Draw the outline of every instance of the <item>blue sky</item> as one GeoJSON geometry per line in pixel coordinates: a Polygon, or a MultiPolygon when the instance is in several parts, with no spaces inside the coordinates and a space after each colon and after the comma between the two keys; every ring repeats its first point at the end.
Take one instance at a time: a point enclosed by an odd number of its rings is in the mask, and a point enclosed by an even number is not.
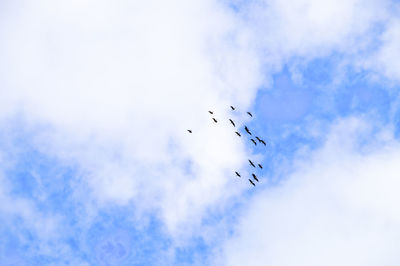
{"type": "Polygon", "coordinates": [[[400,22],[398,1],[352,0],[334,1],[300,0],[222,1],[118,2],[110,3],[88,0],[51,3],[47,1],[27,2],[1,2],[0,35],[0,151],[0,265],[230,265],[400,265],[395,248],[400,243],[400,210],[397,206],[400,163],[399,90],[400,22]],[[256,171],[261,181],[253,189],[247,181],[252,172],[248,162],[249,158],[265,167],[256,171]],[[268,146],[252,145],[243,129],[244,125],[266,140],[268,146]],[[227,118],[233,118],[243,135],[240,139],[234,134],[227,118]],[[207,110],[213,110],[219,123],[213,123],[207,110]],[[235,177],[234,171],[240,171],[242,178],[235,177]],[[255,117],[246,116],[249,110],[255,117]]]}

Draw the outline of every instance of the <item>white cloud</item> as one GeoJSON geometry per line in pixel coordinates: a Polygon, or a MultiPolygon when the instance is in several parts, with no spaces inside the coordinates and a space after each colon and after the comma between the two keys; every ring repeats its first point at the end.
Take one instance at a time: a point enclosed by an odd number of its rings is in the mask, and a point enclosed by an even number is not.
{"type": "Polygon", "coordinates": [[[398,18],[399,11],[399,7],[397,5],[391,14],[380,35],[378,40],[379,44],[375,51],[374,51],[365,58],[362,59],[358,65],[368,70],[372,70],[375,76],[375,80],[378,77],[382,77],[390,81],[390,83],[398,84],[400,80],[400,73],[399,69],[400,65],[398,59],[400,55],[400,51],[398,47],[400,46],[400,21],[398,18]]]}
{"type": "Polygon", "coordinates": [[[397,188],[400,184],[398,174],[400,170],[400,143],[392,138],[389,130],[376,131],[364,120],[352,118],[336,122],[323,147],[311,153],[309,158],[299,160],[296,164],[294,172],[280,186],[260,192],[245,208],[247,209],[237,226],[237,233],[226,242],[223,256],[220,262],[226,265],[336,265],[399,265],[399,259],[396,248],[399,244],[400,209],[396,203],[400,200],[397,188]]]}
{"type": "Polygon", "coordinates": [[[293,58],[307,61],[319,57],[327,56],[335,52],[351,55],[365,49],[372,36],[368,34],[375,24],[387,17],[387,1],[362,0],[338,1],[330,0],[326,1],[310,0],[300,0],[284,1],[275,0],[271,1],[257,1],[243,12],[253,25],[262,48],[267,56],[266,60],[271,63],[284,63],[293,58]]]}
{"type": "Polygon", "coordinates": [[[229,136],[227,117],[230,103],[244,110],[250,105],[261,78],[258,60],[253,51],[247,49],[249,40],[245,29],[228,10],[212,1],[150,1],[144,2],[116,1],[111,5],[106,1],[62,1],[57,3],[43,0],[32,3],[27,1],[23,4],[9,4],[5,6],[7,15],[0,26],[2,67],[1,78],[5,84],[1,90],[1,116],[8,119],[15,114],[22,114],[25,123],[37,133],[34,137],[39,150],[57,158],[67,165],[78,166],[80,175],[73,183],[81,200],[86,200],[92,204],[85,188],[86,183],[92,195],[99,203],[127,204],[134,200],[145,211],[157,209],[169,229],[176,230],[181,222],[200,223],[203,212],[216,202],[220,204],[247,187],[244,182],[242,186],[232,183],[232,174],[244,161],[246,152],[233,133],[229,136]],[[207,112],[210,108],[214,110],[219,123],[214,126],[207,112]],[[186,131],[187,127],[194,131],[190,136],[186,131]]]}

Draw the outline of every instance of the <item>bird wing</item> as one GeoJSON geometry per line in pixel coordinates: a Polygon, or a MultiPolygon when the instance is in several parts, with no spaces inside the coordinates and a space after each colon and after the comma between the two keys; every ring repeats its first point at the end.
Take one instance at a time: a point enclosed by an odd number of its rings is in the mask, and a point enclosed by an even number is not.
{"type": "Polygon", "coordinates": [[[249,178],[250,183],[254,186],[255,186],[254,182],[250,179],[249,178]]]}
{"type": "Polygon", "coordinates": [[[259,182],[258,178],[255,176],[254,175],[254,179],[258,182],[259,182]]]}

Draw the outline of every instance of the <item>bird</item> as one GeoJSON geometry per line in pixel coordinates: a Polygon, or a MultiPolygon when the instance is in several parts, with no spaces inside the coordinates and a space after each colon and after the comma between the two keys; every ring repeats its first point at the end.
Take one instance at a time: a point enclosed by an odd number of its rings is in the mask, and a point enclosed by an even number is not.
{"type": "Polygon", "coordinates": [[[254,137],[260,142],[261,142],[261,140],[258,136],[254,137]]]}
{"type": "Polygon", "coordinates": [[[247,127],[246,125],[245,128],[245,129],[248,134],[252,135],[248,128],[247,127]]]}
{"type": "Polygon", "coordinates": [[[266,145],[266,144],[264,140],[259,141],[263,144],[264,144],[265,147],[266,145]]]}
{"type": "Polygon", "coordinates": [[[253,167],[255,167],[254,163],[250,160],[248,160],[253,167]]]}
{"type": "Polygon", "coordinates": [[[251,139],[252,143],[253,142],[256,146],[257,144],[254,139],[251,139]]]}
{"type": "Polygon", "coordinates": [[[217,123],[217,120],[214,118],[212,118],[215,123],[217,123]]]}
{"type": "Polygon", "coordinates": [[[229,120],[234,127],[235,127],[235,124],[232,119],[229,119],[229,120]]]}
{"type": "Polygon", "coordinates": [[[254,186],[255,186],[254,182],[250,179],[249,178],[250,183],[254,186]]]}
{"type": "Polygon", "coordinates": [[[192,133],[192,130],[188,129],[187,131],[190,133],[192,133]]]}
{"type": "Polygon", "coordinates": [[[241,176],[236,170],[235,172],[238,177],[242,177],[241,176]]]}
{"type": "Polygon", "coordinates": [[[211,114],[213,114],[213,112],[211,111],[207,111],[211,114]]]}
{"type": "Polygon", "coordinates": [[[253,178],[258,182],[260,181],[258,179],[254,173],[252,173],[253,178]]]}
{"type": "Polygon", "coordinates": [[[236,134],[240,137],[241,137],[241,134],[239,132],[235,131],[236,134]]]}
{"type": "Polygon", "coordinates": [[[230,106],[232,110],[234,110],[236,109],[232,106],[230,106]]]}
{"type": "Polygon", "coordinates": [[[249,112],[246,113],[252,117],[252,114],[249,112]]]}
{"type": "Polygon", "coordinates": [[[258,164],[259,168],[263,169],[262,165],[260,164],[258,164]]]}

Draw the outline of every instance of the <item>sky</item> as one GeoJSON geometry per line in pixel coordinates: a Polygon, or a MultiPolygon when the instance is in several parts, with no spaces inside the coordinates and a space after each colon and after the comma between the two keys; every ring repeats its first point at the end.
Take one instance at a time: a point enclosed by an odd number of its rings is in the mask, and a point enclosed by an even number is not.
{"type": "Polygon", "coordinates": [[[188,265],[359,266],[400,265],[397,248],[400,244],[400,195],[397,191],[400,184],[400,2],[387,0],[200,0],[98,1],[90,0],[50,1],[2,0],[0,7],[0,265],[188,265]],[[253,145],[243,129],[246,124],[254,134],[263,137],[267,145],[253,145]],[[247,180],[255,170],[260,181],[253,187],[247,180]],[[263,169],[252,169],[247,159],[263,164],[263,169]],[[235,134],[229,118],[233,119],[242,137],[235,134]]]}

